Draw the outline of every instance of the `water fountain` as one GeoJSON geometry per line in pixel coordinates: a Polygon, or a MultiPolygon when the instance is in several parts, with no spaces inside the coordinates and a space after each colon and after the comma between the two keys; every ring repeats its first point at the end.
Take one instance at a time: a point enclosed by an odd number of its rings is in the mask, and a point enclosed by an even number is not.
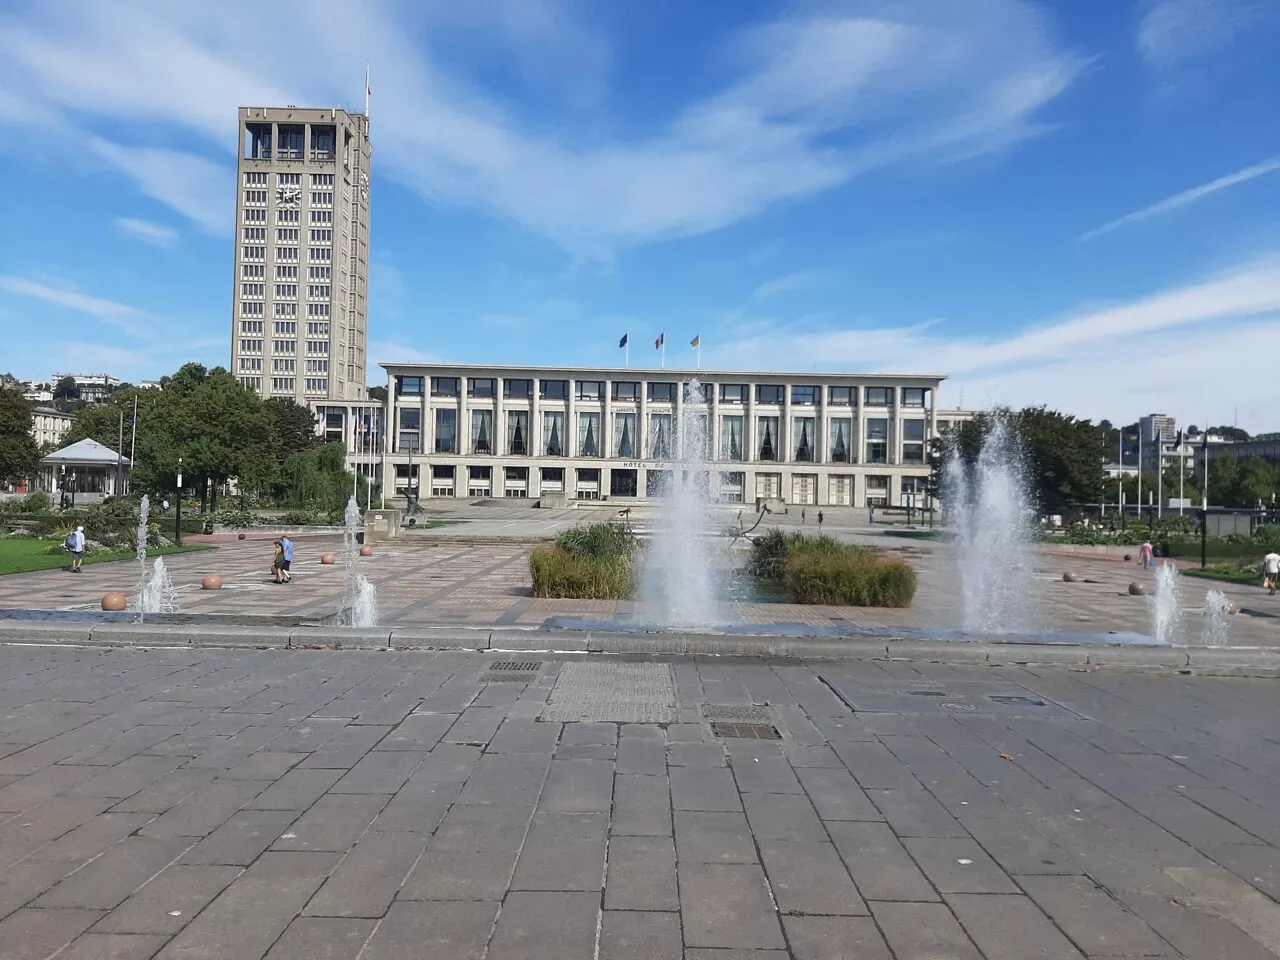
{"type": "Polygon", "coordinates": [[[1206,646],[1216,647],[1230,645],[1230,626],[1229,617],[1231,609],[1230,601],[1221,590],[1214,589],[1207,592],[1203,606],[1204,624],[1202,635],[1202,643],[1206,646]]]}
{"type": "Polygon", "coordinates": [[[139,521],[136,534],[136,557],[139,569],[139,580],[134,608],[140,623],[147,613],[173,613],[178,611],[177,594],[162,557],[157,557],[150,572],[147,567],[147,551],[149,531],[149,496],[143,495],[139,508],[139,521]]]}
{"type": "Polygon", "coordinates": [[[357,571],[359,553],[357,539],[357,532],[362,523],[361,511],[354,493],[349,500],[345,511],[343,541],[343,558],[345,589],[343,605],[339,613],[339,621],[344,625],[356,627],[375,627],[377,622],[376,587],[357,571]]]}
{"type": "Polygon", "coordinates": [[[995,418],[972,468],[967,466],[957,451],[950,457],[944,482],[945,501],[956,536],[958,574],[963,600],[963,630],[973,633],[1008,633],[1034,630],[1036,587],[1034,576],[1034,515],[1027,486],[1022,452],[1010,423],[1004,417],[995,418]]]}
{"type": "Polygon", "coordinates": [[[719,578],[709,523],[710,475],[707,465],[710,438],[710,411],[699,380],[693,378],[684,385],[684,397],[677,432],[677,456],[669,489],[659,508],[657,520],[645,554],[640,591],[641,600],[647,610],[656,611],[657,625],[664,627],[704,626],[716,623],[720,606],[719,578]]]}
{"type": "Polygon", "coordinates": [[[1174,565],[1166,562],[1160,565],[1156,573],[1156,589],[1154,597],[1150,598],[1152,621],[1152,635],[1158,641],[1169,643],[1177,642],[1181,617],[1181,602],[1179,576],[1174,565]]]}

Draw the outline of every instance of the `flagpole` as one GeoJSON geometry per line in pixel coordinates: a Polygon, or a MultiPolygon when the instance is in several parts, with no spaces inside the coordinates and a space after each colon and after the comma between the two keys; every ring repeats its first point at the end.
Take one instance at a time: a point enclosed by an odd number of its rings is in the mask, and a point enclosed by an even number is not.
{"type": "Polygon", "coordinates": [[[1157,520],[1162,519],[1163,483],[1163,464],[1161,435],[1158,432],[1156,438],[1157,447],[1156,451],[1158,483],[1157,500],[1157,520]]]}
{"type": "Polygon", "coordinates": [[[1123,427],[1119,433],[1119,461],[1120,467],[1118,481],[1118,513],[1123,523],[1123,469],[1124,465],[1123,458],[1124,453],[1123,442],[1123,427]]]}
{"type": "Polygon", "coordinates": [[[697,368],[700,372],[701,366],[701,350],[700,337],[696,353],[697,355],[696,360],[697,368]]]}
{"type": "Polygon", "coordinates": [[[661,346],[661,368],[665,370],[665,335],[663,335],[661,346]]]}
{"type": "Polygon", "coordinates": [[[1141,507],[1143,454],[1141,418],[1138,423],[1138,438],[1139,442],[1138,451],[1139,455],[1137,491],[1138,517],[1141,521],[1141,507]]]}
{"type": "Polygon", "coordinates": [[[1185,459],[1182,454],[1182,446],[1180,443],[1178,452],[1179,460],[1179,517],[1181,518],[1184,513],[1184,501],[1185,459]]]}
{"type": "Polygon", "coordinates": [[[626,341],[624,345],[624,361],[625,367],[629,369],[629,330],[626,336],[626,341]]]}
{"type": "Polygon", "coordinates": [[[370,66],[366,62],[365,106],[365,115],[367,120],[369,118],[370,96],[371,92],[370,87],[370,66]]]}

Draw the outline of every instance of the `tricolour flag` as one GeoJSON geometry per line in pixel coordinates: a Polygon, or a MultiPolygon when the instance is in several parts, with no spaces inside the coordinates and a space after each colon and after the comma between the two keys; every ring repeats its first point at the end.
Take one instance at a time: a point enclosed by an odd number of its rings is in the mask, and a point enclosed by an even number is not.
{"type": "Polygon", "coordinates": [[[696,335],[690,342],[690,347],[693,349],[697,349],[700,345],[700,335],[696,335]]]}
{"type": "Polygon", "coordinates": [[[655,349],[660,349],[663,345],[665,341],[665,333],[661,333],[655,341],[655,349]]]}

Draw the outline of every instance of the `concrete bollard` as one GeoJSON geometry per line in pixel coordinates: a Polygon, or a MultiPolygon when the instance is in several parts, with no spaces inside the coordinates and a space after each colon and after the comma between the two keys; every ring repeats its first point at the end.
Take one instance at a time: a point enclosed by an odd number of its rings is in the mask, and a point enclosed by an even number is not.
{"type": "Polygon", "coordinates": [[[1069,583],[1077,581],[1077,575],[1072,571],[1068,570],[1063,573],[1062,580],[1069,583]]]}
{"type": "Polygon", "coordinates": [[[360,547],[359,552],[360,556],[365,557],[369,557],[373,555],[373,547],[366,545],[360,547]]]}
{"type": "Polygon", "coordinates": [[[325,565],[332,565],[336,563],[336,556],[332,553],[326,553],[321,556],[321,563],[325,565]]]}
{"type": "Polygon", "coordinates": [[[103,596],[101,603],[101,609],[105,611],[114,611],[112,612],[124,611],[127,607],[127,598],[125,594],[120,592],[109,592],[103,596]]]}
{"type": "Polygon", "coordinates": [[[205,575],[200,583],[203,590],[220,590],[222,587],[222,577],[215,575],[205,575]]]}
{"type": "Polygon", "coordinates": [[[1136,582],[1130,582],[1128,589],[1128,593],[1133,596],[1141,596],[1145,595],[1146,591],[1144,586],[1136,582]]]}

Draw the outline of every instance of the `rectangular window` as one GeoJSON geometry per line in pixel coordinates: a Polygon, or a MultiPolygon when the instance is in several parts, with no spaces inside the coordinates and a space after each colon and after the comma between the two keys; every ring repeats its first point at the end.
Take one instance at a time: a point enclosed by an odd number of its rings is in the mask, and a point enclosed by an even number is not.
{"type": "Polygon", "coordinates": [[[243,221],[246,223],[265,224],[267,219],[267,210],[259,208],[255,209],[246,208],[243,212],[243,221]]]}
{"type": "Polygon", "coordinates": [[[512,410],[507,412],[507,454],[521,456],[528,455],[530,442],[529,431],[529,412],[521,410],[512,410]]]}
{"type": "Polygon", "coordinates": [[[326,317],[330,315],[330,305],[327,303],[307,303],[307,317],[326,317]]]}
{"type": "Polygon", "coordinates": [[[332,243],[332,229],[311,229],[309,232],[309,242],[314,243],[332,243]]]}
{"type": "Polygon", "coordinates": [[[615,381],[612,385],[612,399],[616,401],[637,401],[640,397],[640,383],[632,381],[615,381]]]}
{"type": "Polygon", "coordinates": [[[260,320],[241,320],[239,326],[240,334],[262,334],[264,329],[264,321],[260,320]]]}
{"type": "Polygon", "coordinates": [[[459,394],[459,379],[455,377],[431,377],[431,395],[434,397],[457,397],[459,394]]]}
{"type": "Polygon", "coordinates": [[[310,223],[313,225],[331,225],[333,222],[333,212],[330,210],[312,210],[310,213],[310,223]]]}
{"type": "Polygon", "coordinates": [[[662,402],[674,402],[676,397],[676,384],[668,382],[650,382],[648,385],[648,398],[651,401],[662,402]]]}
{"type": "Polygon", "coordinates": [[[782,404],[784,401],[784,387],[780,385],[758,385],[756,389],[756,402],[763,404],[782,404]]]}
{"type": "Polygon", "coordinates": [[[305,128],[304,124],[277,124],[277,158],[287,160],[302,160],[305,128]]]}
{"type": "Polygon", "coordinates": [[[578,414],[578,446],[579,456],[586,457],[600,457],[602,441],[600,429],[601,425],[601,416],[599,412],[586,412],[578,414]]]}
{"type": "Polygon", "coordinates": [[[241,302],[240,307],[240,315],[252,317],[257,316],[263,316],[265,312],[265,304],[261,302],[241,302]]]}
{"type": "Polygon", "coordinates": [[[886,407],[890,405],[892,389],[885,387],[867,387],[865,390],[865,402],[866,406],[886,407]]]}
{"type": "Polygon", "coordinates": [[[310,157],[312,161],[321,161],[326,162],[335,160],[336,138],[336,126],[325,124],[312,124],[311,132],[310,157]]]}
{"type": "Polygon", "coordinates": [[[672,413],[650,413],[648,440],[649,448],[648,455],[650,459],[665,461],[671,459],[674,446],[673,424],[675,420],[672,413]]]}
{"type": "Polygon", "coordinates": [[[273,360],[272,368],[274,372],[291,373],[296,372],[296,359],[282,359],[278,358],[273,360]]]}
{"type": "Polygon", "coordinates": [[[273,321],[273,334],[280,335],[296,336],[297,321],[273,321]]]}
{"type": "Polygon", "coordinates": [[[242,265],[242,279],[265,279],[265,266],[261,265],[247,265],[242,265]]]}
{"type": "Polygon", "coordinates": [[[311,206],[331,207],[333,203],[333,195],[332,191],[324,191],[320,192],[314,191],[311,194],[311,206]]]}
{"type": "Polygon", "coordinates": [[[743,417],[739,415],[721,417],[720,444],[719,459],[726,461],[743,461],[743,417]]]}
{"type": "Polygon", "coordinates": [[[420,376],[399,376],[395,378],[397,395],[404,395],[421,396],[424,392],[424,378],[420,376]]]}
{"type": "Polygon", "coordinates": [[[540,380],[540,389],[541,399],[548,400],[567,400],[569,393],[569,380],[540,380]]]}
{"type": "MultiPolygon", "coordinates": [[[[327,248],[308,247],[308,262],[331,262],[332,258],[332,248],[327,248]]],[[[296,258],[296,248],[295,250],[295,260],[296,258]]]]}
{"type": "Polygon", "coordinates": [[[757,459],[761,461],[778,461],[779,428],[780,418],[776,416],[757,417],[756,437],[757,441],[757,459]]]}
{"type": "Polygon", "coordinates": [[[261,297],[265,296],[265,284],[261,283],[242,283],[241,288],[241,297],[261,297]]]}
{"type": "Polygon", "coordinates": [[[272,378],[272,385],[273,392],[291,393],[295,391],[296,378],[272,378]]]}
{"type": "Polygon", "coordinates": [[[331,267],[327,266],[309,266],[307,269],[307,275],[309,280],[331,280],[331,267]]]}
{"type": "Polygon", "coordinates": [[[831,420],[830,451],[830,461],[836,463],[851,463],[853,451],[852,440],[852,418],[835,418],[831,420]]]}
{"type": "Polygon", "coordinates": [[[532,396],[533,382],[531,379],[506,379],[503,381],[504,391],[504,397],[510,399],[528,399],[532,396]]]}
{"type": "Polygon", "coordinates": [[[577,383],[577,399],[599,401],[603,396],[604,385],[602,381],[579,380],[577,383]]]}
{"type": "Polygon", "coordinates": [[[493,426],[493,410],[472,410],[471,415],[471,453],[482,455],[490,455],[494,453],[493,426]]]}
{"type": "Polygon", "coordinates": [[[273,340],[273,352],[278,353],[285,353],[292,354],[296,353],[296,341],[290,340],[273,340]]]}
{"type": "Polygon", "coordinates": [[[277,208],[276,215],[276,220],[277,224],[295,224],[299,223],[300,217],[300,212],[296,209],[277,208]]]}
{"type": "Polygon", "coordinates": [[[277,186],[299,186],[301,183],[301,175],[297,173],[277,173],[277,186]]]}
{"type": "Polygon", "coordinates": [[[890,477],[879,475],[867,475],[866,480],[866,506],[887,506],[889,501],[890,477]]]}
{"type": "Polygon", "coordinates": [[[469,378],[468,383],[468,396],[474,398],[494,398],[496,395],[496,380],[492,378],[469,378]]]}
{"type": "Polygon", "coordinates": [[[921,408],[925,407],[926,392],[925,388],[902,388],[901,394],[903,407],[910,407],[921,408]]]}
{"type": "Polygon", "coordinates": [[[330,298],[331,294],[331,286],[326,284],[307,284],[307,295],[309,299],[319,299],[326,300],[330,298]]]}
{"type": "Polygon", "coordinates": [[[295,247],[277,247],[275,250],[276,260],[280,262],[296,262],[299,257],[299,248],[295,247]]]}
{"type": "Polygon", "coordinates": [[[560,457],[566,454],[566,440],[565,429],[566,415],[564,411],[544,411],[542,417],[542,453],[547,456],[560,457]]]}
{"type": "Polygon", "coordinates": [[[435,409],[434,449],[436,453],[451,454],[457,453],[457,411],[453,409],[435,409]]]}
{"type": "Polygon", "coordinates": [[[306,378],[306,392],[311,393],[323,393],[327,392],[328,386],[328,382],[327,378],[306,378]]]}
{"type": "Polygon", "coordinates": [[[311,354],[327,355],[329,352],[329,341],[306,341],[306,353],[311,354]]]}
{"type": "Polygon", "coordinates": [[[400,433],[399,448],[400,452],[419,453],[421,449],[420,443],[421,411],[416,408],[400,408],[400,433]]]}
{"type": "Polygon", "coordinates": [[[267,202],[267,190],[263,189],[249,189],[244,191],[244,203],[248,205],[256,205],[265,206],[267,202]]]}
{"type": "Polygon", "coordinates": [[[276,243],[297,243],[299,238],[299,229],[295,227],[278,227],[276,231],[276,243]]]}
{"type": "Polygon", "coordinates": [[[279,317],[297,317],[297,303],[277,301],[273,304],[274,316],[279,317]]]}
{"type": "Polygon", "coordinates": [[[710,404],[713,399],[713,385],[708,383],[706,384],[700,384],[696,390],[692,386],[691,381],[686,381],[683,385],[683,397],[687,403],[696,404],[710,404]]]}
{"type": "Polygon", "coordinates": [[[243,353],[261,353],[263,349],[263,341],[259,339],[242,339],[240,342],[240,351],[243,353]]]}
{"type": "Polygon", "coordinates": [[[248,186],[265,186],[268,182],[268,176],[266,172],[247,172],[245,175],[245,184],[248,186]]]}
{"type": "Polygon", "coordinates": [[[613,440],[614,448],[613,455],[622,459],[634,459],[638,443],[636,432],[637,415],[633,412],[614,413],[614,425],[613,440]]]}
{"type": "Polygon", "coordinates": [[[866,421],[866,463],[879,464],[887,463],[888,420],[884,418],[871,418],[866,421]]]}
{"type": "Polygon", "coordinates": [[[816,386],[796,385],[791,388],[791,401],[793,405],[818,405],[820,402],[820,394],[821,388],[816,386]]]}
{"type": "Polygon", "coordinates": [[[332,187],[334,184],[334,174],[311,174],[311,187],[332,187]]]}
{"type": "Polygon", "coordinates": [[[308,359],[306,362],[306,370],[310,373],[328,373],[328,360],[320,360],[308,359]]]}
{"type": "Polygon", "coordinates": [[[926,504],[927,488],[927,477],[902,476],[900,480],[900,505],[924,508],[926,504]]]}
{"type": "Polygon", "coordinates": [[[816,435],[815,430],[816,417],[794,417],[792,423],[793,459],[797,462],[812,462],[816,459],[815,454],[816,435]]]}
{"type": "Polygon", "coordinates": [[[741,404],[746,402],[748,398],[748,386],[744,384],[722,384],[720,387],[720,399],[722,403],[732,403],[741,404]]]}
{"type": "Polygon", "coordinates": [[[275,267],[275,276],[276,280],[296,280],[298,276],[298,267],[289,265],[279,265],[275,267]]]}
{"type": "Polygon", "coordinates": [[[925,460],[925,421],[921,419],[902,420],[903,439],[902,462],[906,464],[923,464],[925,460]]]}
{"type": "Polygon", "coordinates": [[[275,286],[275,297],[292,299],[297,297],[297,284],[291,284],[277,283],[275,286]]]}

